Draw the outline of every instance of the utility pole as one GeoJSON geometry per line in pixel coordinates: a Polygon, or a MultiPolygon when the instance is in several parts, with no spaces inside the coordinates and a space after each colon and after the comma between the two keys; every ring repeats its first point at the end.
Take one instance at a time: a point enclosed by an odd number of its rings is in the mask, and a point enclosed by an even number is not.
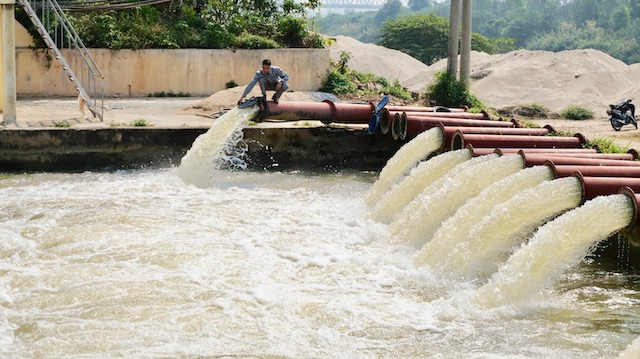
{"type": "Polygon", "coordinates": [[[448,51],[447,72],[454,78],[458,78],[458,54],[460,50],[460,73],[459,80],[468,87],[469,83],[470,66],[472,13],[472,0],[451,0],[450,13],[450,30],[448,42],[448,51]],[[459,44],[459,29],[461,24],[460,17],[460,2],[462,2],[462,38],[459,44]]]}
{"type": "Polygon", "coordinates": [[[448,74],[457,79],[458,63],[458,59],[459,43],[458,39],[460,22],[460,0],[451,0],[450,11],[450,26],[448,44],[448,53],[447,70],[448,74]]]}
{"type": "Polygon", "coordinates": [[[16,109],[16,73],[15,50],[15,10],[14,8],[15,0],[0,0],[0,16],[1,36],[2,56],[3,90],[3,124],[6,125],[17,122],[16,109]]]}
{"type": "Polygon", "coordinates": [[[460,71],[460,81],[468,88],[470,80],[470,66],[472,23],[472,0],[463,0],[462,11],[462,33],[461,48],[460,71]]]}

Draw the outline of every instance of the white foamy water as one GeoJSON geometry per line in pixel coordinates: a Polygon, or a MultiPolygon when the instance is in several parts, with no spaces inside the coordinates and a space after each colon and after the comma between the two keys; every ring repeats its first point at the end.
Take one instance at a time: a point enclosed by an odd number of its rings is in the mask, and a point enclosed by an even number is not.
{"type": "Polygon", "coordinates": [[[639,337],[631,343],[619,357],[621,359],[635,359],[640,358],[640,337],[639,337]]]}
{"type": "Polygon", "coordinates": [[[452,170],[446,181],[438,183],[428,187],[408,205],[404,209],[396,221],[392,223],[391,229],[394,243],[405,243],[419,248],[432,239],[433,235],[444,221],[449,217],[470,198],[477,196],[482,190],[491,184],[522,169],[523,165],[522,157],[518,155],[507,155],[498,157],[486,156],[490,158],[486,162],[480,161],[459,171],[457,167],[452,170]]]}
{"type": "Polygon", "coordinates": [[[425,188],[449,172],[453,168],[459,164],[472,158],[471,150],[466,149],[446,152],[421,163],[416,167],[400,182],[387,191],[385,193],[372,211],[371,219],[384,223],[391,223],[408,203],[415,199],[425,188]]]}
{"type": "Polygon", "coordinates": [[[634,213],[630,197],[622,194],[606,196],[601,196],[587,202],[583,205],[564,214],[539,228],[529,242],[518,249],[491,279],[488,283],[478,289],[475,294],[475,302],[487,306],[518,305],[526,301],[533,301],[537,293],[549,286],[567,269],[578,264],[588,254],[590,249],[600,241],[629,225],[634,213]]]}
{"type": "Polygon", "coordinates": [[[190,358],[233,357],[250,358],[384,358],[473,357],[598,358],[618,356],[640,333],[640,291],[628,284],[636,277],[622,273],[594,272],[590,267],[570,267],[570,284],[534,311],[495,315],[484,309],[462,311],[443,300],[457,297],[457,289],[466,285],[433,277],[428,269],[413,266],[414,248],[388,244],[386,226],[371,222],[363,199],[370,187],[368,175],[283,173],[214,172],[208,188],[200,188],[183,183],[173,169],[107,173],[0,175],[0,358],[190,358]]]}
{"type": "Polygon", "coordinates": [[[446,257],[437,266],[439,273],[456,278],[467,280],[489,275],[495,272],[500,264],[506,261],[513,248],[526,240],[529,235],[548,220],[559,214],[578,206],[582,200],[582,188],[578,178],[572,176],[544,182],[537,186],[521,192],[516,195],[509,200],[494,207],[492,211],[479,222],[471,228],[465,240],[461,240],[455,248],[447,253],[446,257]]]}
{"type": "Polygon", "coordinates": [[[387,163],[381,171],[379,177],[367,194],[365,201],[370,206],[374,206],[384,194],[390,188],[397,183],[413,168],[420,162],[424,160],[434,152],[442,147],[444,139],[443,131],[438,127],[423,132],[401,147],[392,158],[387,161],[387,163]]]}
{"type": "Polygon", "coordinates": [[[258,114],[258,107],[254,106],[250,108],[241,108],[235,107],[216,119],[211,128],[205,133],[199,136],[182,159],[177,171],[178,176],[186,183],[202,188],[210,186],[216,171],[226,167],[246,168],[243,158],[247,147],[238,146],[243,137],[242,129],[258,114]]]}
{"type": "Polygon", "coordinates": [[[445,221],[435,233],[432,240],[428,242],[423,246],[415,260],[418,266],[428,265],[435,267],[447,259],[447,254],[451,253],[457,245],[474,239],[469,234],[470,229],[477,224],[499,204],[508,200],[520,192],[538,185],[554,178],[553,172],[549,166],[534,166],[517,172],[496,182],[483,190],[479,195],[469,200],[457,209],[455,213],[445,221]]]}

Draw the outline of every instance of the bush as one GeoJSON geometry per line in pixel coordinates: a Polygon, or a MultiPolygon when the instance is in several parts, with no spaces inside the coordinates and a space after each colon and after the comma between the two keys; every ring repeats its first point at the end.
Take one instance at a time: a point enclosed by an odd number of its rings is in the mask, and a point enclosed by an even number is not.
{"type": "Polygon", "coordinates": [[[265,49],[280,48],[279,44],[274,40],[270,39],[260,36],[247,33],[244,33],[237,37],[233,41],[233,45],[238,48],[247,49],[265,49]]]}
{"type": "Polygon", "coordinates": [[[585,146],[587,148],[596,148],[602,153],[627,153],[628,149],[626,148],[622,148],[614,144],[612,139],[606,138],[608,139],[602,138],[595,138],[592,140],[587,142],[585,146]]]}
{"type": "Polygon", "coordinates": [[[228,89],[233,88],[238,86],[238,84],[233,80],[231,80],[225,83],[225,87],[228,89]]]}
{"type": "Polygon", "coordinates": [[[287,16],[281,20],[278,24],[277,30],[280,34],[279,38],[281,42],[289,47],[301,47],[304,45],[304,41],[309,35],[308,31],[306,27],[306,19],[298,17],[287,16]]]}
{"type": "Polygon", "coordinates": [[[549,117],[550,111],[545,107],[535,103],[527,105],[517,106],[513,111],[518,115],[528,117],[536,117],[545,118],[549,117]]]}
{"type": "Polygon", "coordinates": [[[331,67],[328,71],[328,75],[326,80],[320,89],[323,92],[327,92],[339,95],[342,94],[350,94],[355,93],[359,90],[356,84],[355,84],[347,73],[343,73],[334,67],[331,67]]]}
{"type": "Polygon", "coordinates": [[[579,106],[571,106],[561,111],[560,115],[564,118],[572,120],[580,120],[593,119],[594,115],[593,111],[584,108],[579,106]]]}
{"type": "Polygon", "coordinates": [[[427,88],[425,95],[428,99],[438,105],[450,107],[462,107],[467,106],[471,108],[479,108],[484,107],[481,101],[471,94],[466,85],[451,75],[446,72],[438,72],[435,76],[435,81],[430,84],[427,88]]]}
{"type": "Polygon", "coordinates": [[[413,99],[412,94],[404,87],[400,83],[397,79],[391,84],[386,85],[383,89],[383,93],[388,94],[401,99],[408,101],[413,99]]]}

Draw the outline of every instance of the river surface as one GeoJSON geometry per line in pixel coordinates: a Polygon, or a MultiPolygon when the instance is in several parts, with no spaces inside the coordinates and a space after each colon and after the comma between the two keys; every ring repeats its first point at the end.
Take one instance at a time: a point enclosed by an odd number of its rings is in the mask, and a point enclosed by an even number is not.
{"type": "Polygon", "coordinates": [[[71,174],[0,174],[0,357],[7,358],[444,358],[597,358],[638,357],[640,329],[640,277],[635,273],[613,270],[591,262],[571,266],[548,288],[525,301],[494,307],[479,307],[471,300],[483,283],[463,282],[441,278],[428,267],[413,264],[419,249],[391,241],[388,225],[374,222],[364,200],[377,176],[369,173],[270,173],[241,171],[216,171],[207,186],[186,185],[178,176],[176,168],[169,169],[71,174]]]}

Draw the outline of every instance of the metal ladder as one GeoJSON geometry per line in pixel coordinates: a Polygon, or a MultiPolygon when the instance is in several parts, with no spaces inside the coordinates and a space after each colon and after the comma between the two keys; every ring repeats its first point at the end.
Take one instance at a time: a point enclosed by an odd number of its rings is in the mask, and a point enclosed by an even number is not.
{"type": "Polygon", "coordinates": [[[76,89],[84,99],[85,103],[93,115],[103,121],[104,97],[104,76],[56,0],[17,0],[23,8],[49,48],[54,54],[76,89]],[[71,58],[69,62],[63,57],[61,50],[66,48],[70,50],[67,55],[71,58]],[[52,30],[55,38],[52,38],[48,30],[52,25],[56,27],[52,30]],[[100,106],[96,99],[100,97],[100,106]],[[74,65],[72,69],[70,62],[74,65]]]}

